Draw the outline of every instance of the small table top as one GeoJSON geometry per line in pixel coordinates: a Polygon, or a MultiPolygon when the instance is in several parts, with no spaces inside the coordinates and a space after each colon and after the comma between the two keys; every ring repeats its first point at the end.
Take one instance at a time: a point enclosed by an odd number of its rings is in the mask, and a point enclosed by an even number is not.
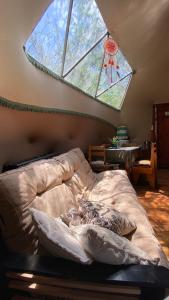
{"type": "Polygon", "coordinates": [[[140,148],[140,146],[130,146],[126,147],[119,147],[117,148],[109,147],[105,149],[107,150],[110,151],[108,150],[113,151],[132,151],[136,150],[140,148]]]}

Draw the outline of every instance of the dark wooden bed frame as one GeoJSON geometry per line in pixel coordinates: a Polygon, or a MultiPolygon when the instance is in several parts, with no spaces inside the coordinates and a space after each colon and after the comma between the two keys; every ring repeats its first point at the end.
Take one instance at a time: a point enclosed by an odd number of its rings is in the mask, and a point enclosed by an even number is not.
{"type": "MultiPolygon", "coordinates": [[[[27,299],[34,299],[35,295],[39,299],[89,300],[89,299],[106,300],[112,299],[119,300],[157,300],[164,299],[165,295],[165,290],[169,285],[169,270],[163,267],[158,267],[151,265],[139,265],[117,266],[94,263],[90,266],[86,266],[62,259],[53,257],[47,257],[35,255],[20,255],[9,254],[1,257],[1,284],[1,300],[11,299],[15,295],[31,297],[27,299]]],[[[17,299],[23,299],[18,297],[17,299]]]]}
{"type": "MultiPolygon", "coordinates": [[[[163,267],[159,267],[152,265],[136,265],[118,266],[95,263],[89,266],[86,266],[59,258],[47,256],[12,254],[4,250],[0,252],[0,300],[20,300],[35,299],[42,300],[46,299],[69,300],[107,300],[111,299],[120,300],[161,300],[165,298],[166,289],[169,288],[169,270],[163,267]]],[[[24,161],[14,165],[5,167],[4,171],[8,169],[20,167],[31,161],[24,161]]],[[[39,159],[52,157],[52,154],[49,155],[37,158],[39,159]]],[[[1,251],[4,247],[0,245],[1,251]]],[[[31,162],[35,160],[33,158],[31,162]]]]}

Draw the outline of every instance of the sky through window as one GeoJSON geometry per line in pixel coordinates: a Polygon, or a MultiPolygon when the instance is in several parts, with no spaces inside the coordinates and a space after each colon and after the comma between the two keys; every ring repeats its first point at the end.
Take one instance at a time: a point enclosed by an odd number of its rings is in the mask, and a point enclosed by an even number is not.
{"type": "Polygon", "coordinates": [[[104,67],[103,69],[104,51],[103,43],[107,32],[107,29],[99,10],[94,0],[54,0],[44,14],[28,39],[25,45],[25,50],[27,54],[49,70],[89,95],[114,108],[120,109],[132,76],[132,70],[130,66],[120,50],[117,51],[116,57],[119,67],[118,71],[112,68],[111,79],[111,83],[108,79],[104,67]]]}

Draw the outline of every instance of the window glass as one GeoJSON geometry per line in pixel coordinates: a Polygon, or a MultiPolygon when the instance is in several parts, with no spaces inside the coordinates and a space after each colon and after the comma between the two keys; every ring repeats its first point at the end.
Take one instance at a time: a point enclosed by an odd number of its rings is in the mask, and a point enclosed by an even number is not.
{"type": "Polygon", "coordinates": [[[36,27],[32,33],[25,46],[28,53],[30,55],[43,65],[58,75],[61,74],[63,53],[67,19],[69,6],[69,0],[54,0],[48,8],[36,27]]]}
{"type": "Polygon", "coordinates": [[[94,0],[54,0],[49,6],[30,36],[25,45],[25,51],[31,58],[36,60],[36,67],[40,62],[40,67],[44,66],[58,76],[89,95],[115,108],[120,109],[124,99],[132,74],[132,70],[125,57],[119,49],[115,57],[119,68],[109,67],[107,71],[104,66],[104,42],[106,37],[107,29],[96,3],[94,0]]]}
{"type": "Polygon", "coordinates": [[[118,65],[120,67],[117,69],[113,67],[106,70],[103,66],[102,70],[99,85],[98,89],[97,94],[98,95],[107,89],[113,84],[118,82],[119,80],[132,72],[132,70],[130,66],[120,50],[119,49],[115,57],[118,65]]]}
{"type": "Polygon", "coordinates": [[[68,39],[66,55],[64,69],[64,74],[85,54],[96,42],[100,38],[107,32],[107,29],[104,22],[99,10],[96,5],[95,1],[87,0],[74,0],[73,5],[70,24],[68,39]]]}
{"type": "Polygon", "coordinates": [[[131,74],[124,79],[120,81],[98,97],[99,100],[117,109],[120,109],[123,102],[123,100],[126,94],[128,86],[130,82],[132,75],[131,77],[131,74]]]}
{"type": "Polygon", "coordinates": [[[97,86],[98,86],[99,76],[101,68],[103,56],[104,52],[102,42],[100,42],[80,63],[64,78],[71,83],[85,92],[95,97],[97,86]]]}

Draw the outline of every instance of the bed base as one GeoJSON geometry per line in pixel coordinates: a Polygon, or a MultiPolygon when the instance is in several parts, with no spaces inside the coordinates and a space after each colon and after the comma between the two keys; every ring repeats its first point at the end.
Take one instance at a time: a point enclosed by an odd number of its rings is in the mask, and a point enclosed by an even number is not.
{"type": "Polygon", "coordinates": [[[163,267],[137,265],[121,266],[113,266],[95,263],[90,266],[85,266],[61,259],[52,257],[48,257],[29,255],[7,255],[1,259],[1,265],[3,270],[5,283],[1,292],[4,295],[2,299],[19,300],[35,299],[42,300],[107,300],[111,299],[118,300],[145,300],[150,299],[157,300],[161,300],[165,298],[165,289],[169,287],[169,270],[163,267]]]}

